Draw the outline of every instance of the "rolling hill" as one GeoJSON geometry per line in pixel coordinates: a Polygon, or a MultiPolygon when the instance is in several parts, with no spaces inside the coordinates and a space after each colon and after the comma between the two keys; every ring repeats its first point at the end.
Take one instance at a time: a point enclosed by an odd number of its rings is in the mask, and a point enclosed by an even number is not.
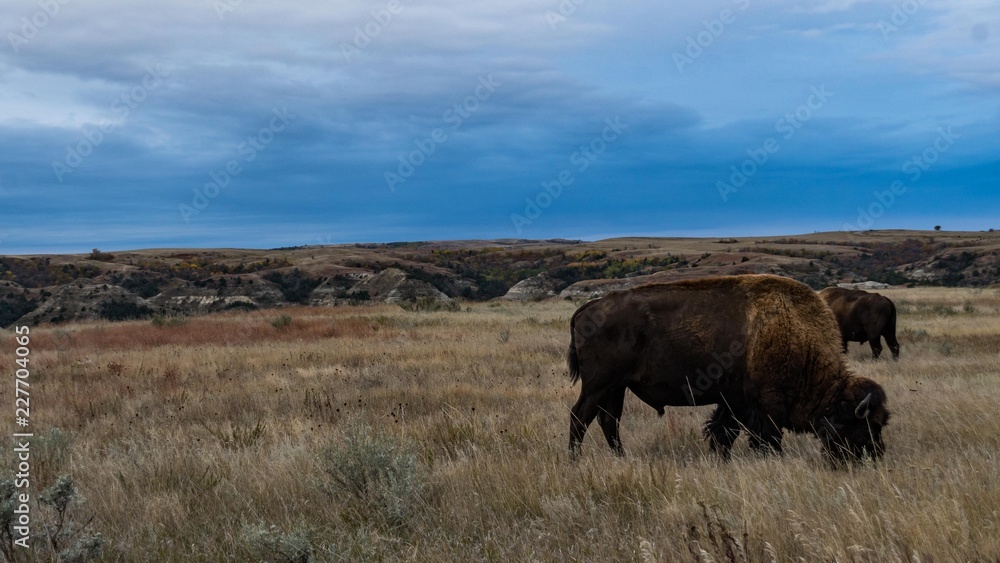
{"type": "Polygon", "coordinates": [[[54,323],[91,318],[118,320],[155,316],[194,315],[233,308],[254,309],[296,304],[327,305],[394,302],[406,307],[458,307],[451,299],[487,300],[506,296],[519,299],[567,298],[586,299],[608,291],[645,282],[741,273],[774,273],[798,279],[816,289],[837,283],[871,281],[894,285],[923,285],[983,287],[1000,282],[1000,234],[993,232],[896,231],[834,232],[792,236],[725,238],[615,238],[590,242],[571,240],[476,240],[327,245],[266,249],[156,249],[103,252],[96,249],[88,254],[0,256],[0,325],[54,323]]]}

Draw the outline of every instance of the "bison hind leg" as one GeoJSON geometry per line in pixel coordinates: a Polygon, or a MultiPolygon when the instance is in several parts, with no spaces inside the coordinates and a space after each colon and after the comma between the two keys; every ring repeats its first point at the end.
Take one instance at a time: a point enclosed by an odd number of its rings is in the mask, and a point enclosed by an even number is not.
{"type": "Polygon", "coordinates": [[[570,458],[575,460],[579,458],[584,437],[588,426],[597,415],[597,403],[596,398],[586,393],[586,391],[582,391],[578,400],[571,410],[570,420],[569,443],[570,458]]]}
{"type": "Polygon", "coordinates": [[[881,337],[877,336],[872,339],[868,340],[872,351],[872,360],[877,360],[882,352],[881,337]]]}
{"type": "Polygon", "coordinates": [[[704,434],[709,441],[710,448],[726,460],[730,459],[731,447],[740,434],[740,424],[733,414],[729,407],[723,404],[719,404],[704,425],[704,434]]]}
{"type": "Polygon", "coordinates": [[[569,448],[571,459],[578,459],[581,451],[582,443],[588,427],[593,420],[597,418],[611,449],[618,455],[624,454],[619,435],[619,425],[624,403],[625,387],[606,388],[595,392],[589,392],[584,386],[576,403],[571,410],[569,448]]]}
{"type": "Polygon", "coordinates": [[[621,457],[625,455],[620,436],[620,420],[622,415],[626,388],[623,386],[619,389],[613,389],[608,391],[598,413],[598,420],[608,443],[614,454],[621,457]]]}
{"type": "Polygon", "coordinates": [[[886,335],[885,338],[890,350],[892,354],[892,360],[898,361],[900,353],[900,346],[894,335],[886,335]]]}

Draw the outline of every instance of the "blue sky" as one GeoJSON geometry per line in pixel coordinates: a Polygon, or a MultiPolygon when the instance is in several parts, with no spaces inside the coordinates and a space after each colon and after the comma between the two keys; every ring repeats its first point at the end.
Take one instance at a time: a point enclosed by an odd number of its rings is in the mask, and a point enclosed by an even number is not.
{"type": "Polygon", "coordinates": [[[614,236],[731,236],[890,228],[976,230],[1000,226],[1000,2],[727,0],[716,2],[607,2],[595,0],[515,0],[503,3],[390,0],[347,2],[204,0],[128,3],[104,1],[37,0],[4,3],[0,19],[0,253],[75,252],[161,247],[266,247],[354,242],[483,238],[600,238],[614,236]]]}

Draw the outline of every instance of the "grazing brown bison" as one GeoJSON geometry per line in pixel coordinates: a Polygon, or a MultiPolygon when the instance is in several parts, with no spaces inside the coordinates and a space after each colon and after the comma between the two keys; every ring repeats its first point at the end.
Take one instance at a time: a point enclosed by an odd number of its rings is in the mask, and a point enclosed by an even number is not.
{"type": "Polygon", "coordinates": [[[581,395],[572,409],[569,444],[572,457],[577,457],[588,425],[597,417],[609,445],[616,454],[624,454],[618,431],[626,389],[662,414],[665,406],[718,405],[703,429],[713,449],[726,458],[742,427],[748,430],[753,448],[765,454],[770,448],[780,453],[782,430],[814,433],[822,442],[825,453],[835,464],[867,455],[878,458],[884,450],[881,432],[889,417],[885,394],[879,383],[849,373],[836,338],[836,324],[828,308],[812,289],[798,282],[769,274],[717,277],[649,285],[610,294],[581,306],[572,317],[568,364],[572,381],[581,380],[581,395]]]}
{"type": "Polygon", "coordinates": [[[896,309],[894,303],[888,298],[877,293],[871,293],[862,290],[831,287],[821,290],[820,295],[833,312],[841,334],[843,351],[847,352],[848,342],[869,342],[874,360],[878,359],[882,351],[881,339],[884,338],[890,349],[894,361],[899,359],[900,348],[896,336],[896,309]]]}

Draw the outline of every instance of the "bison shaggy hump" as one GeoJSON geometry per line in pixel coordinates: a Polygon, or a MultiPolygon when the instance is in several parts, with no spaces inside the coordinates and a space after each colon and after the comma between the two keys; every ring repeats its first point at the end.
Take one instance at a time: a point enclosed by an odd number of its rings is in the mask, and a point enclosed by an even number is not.
{"type": "Polygon", "coordinates": [[[742,427],[748,430],[752,448],[762,453],[781,450],[782,430],[813,433],[822,441],[825,455],[835,464],[869,455],[876,458],[885,451],[880,432],[889,419],[883,388],[874,381],[851,374],[840,351],[839,330],[830,310],[813,290],[794,280],[770,275],[744,275],[706,278],[643,286],[610,294],[581,306],[572,317],[568,360],[570,377],[581,382],[581,395],[572,409],[570,425],[570,452],[576,458],[588,425],[597,417],[610,448],[621,456],[624,452],[618,431],[626,389],[662,414],[665,406],[718,405],[704,426],[711,448],[726,458],[742,427]]]}

